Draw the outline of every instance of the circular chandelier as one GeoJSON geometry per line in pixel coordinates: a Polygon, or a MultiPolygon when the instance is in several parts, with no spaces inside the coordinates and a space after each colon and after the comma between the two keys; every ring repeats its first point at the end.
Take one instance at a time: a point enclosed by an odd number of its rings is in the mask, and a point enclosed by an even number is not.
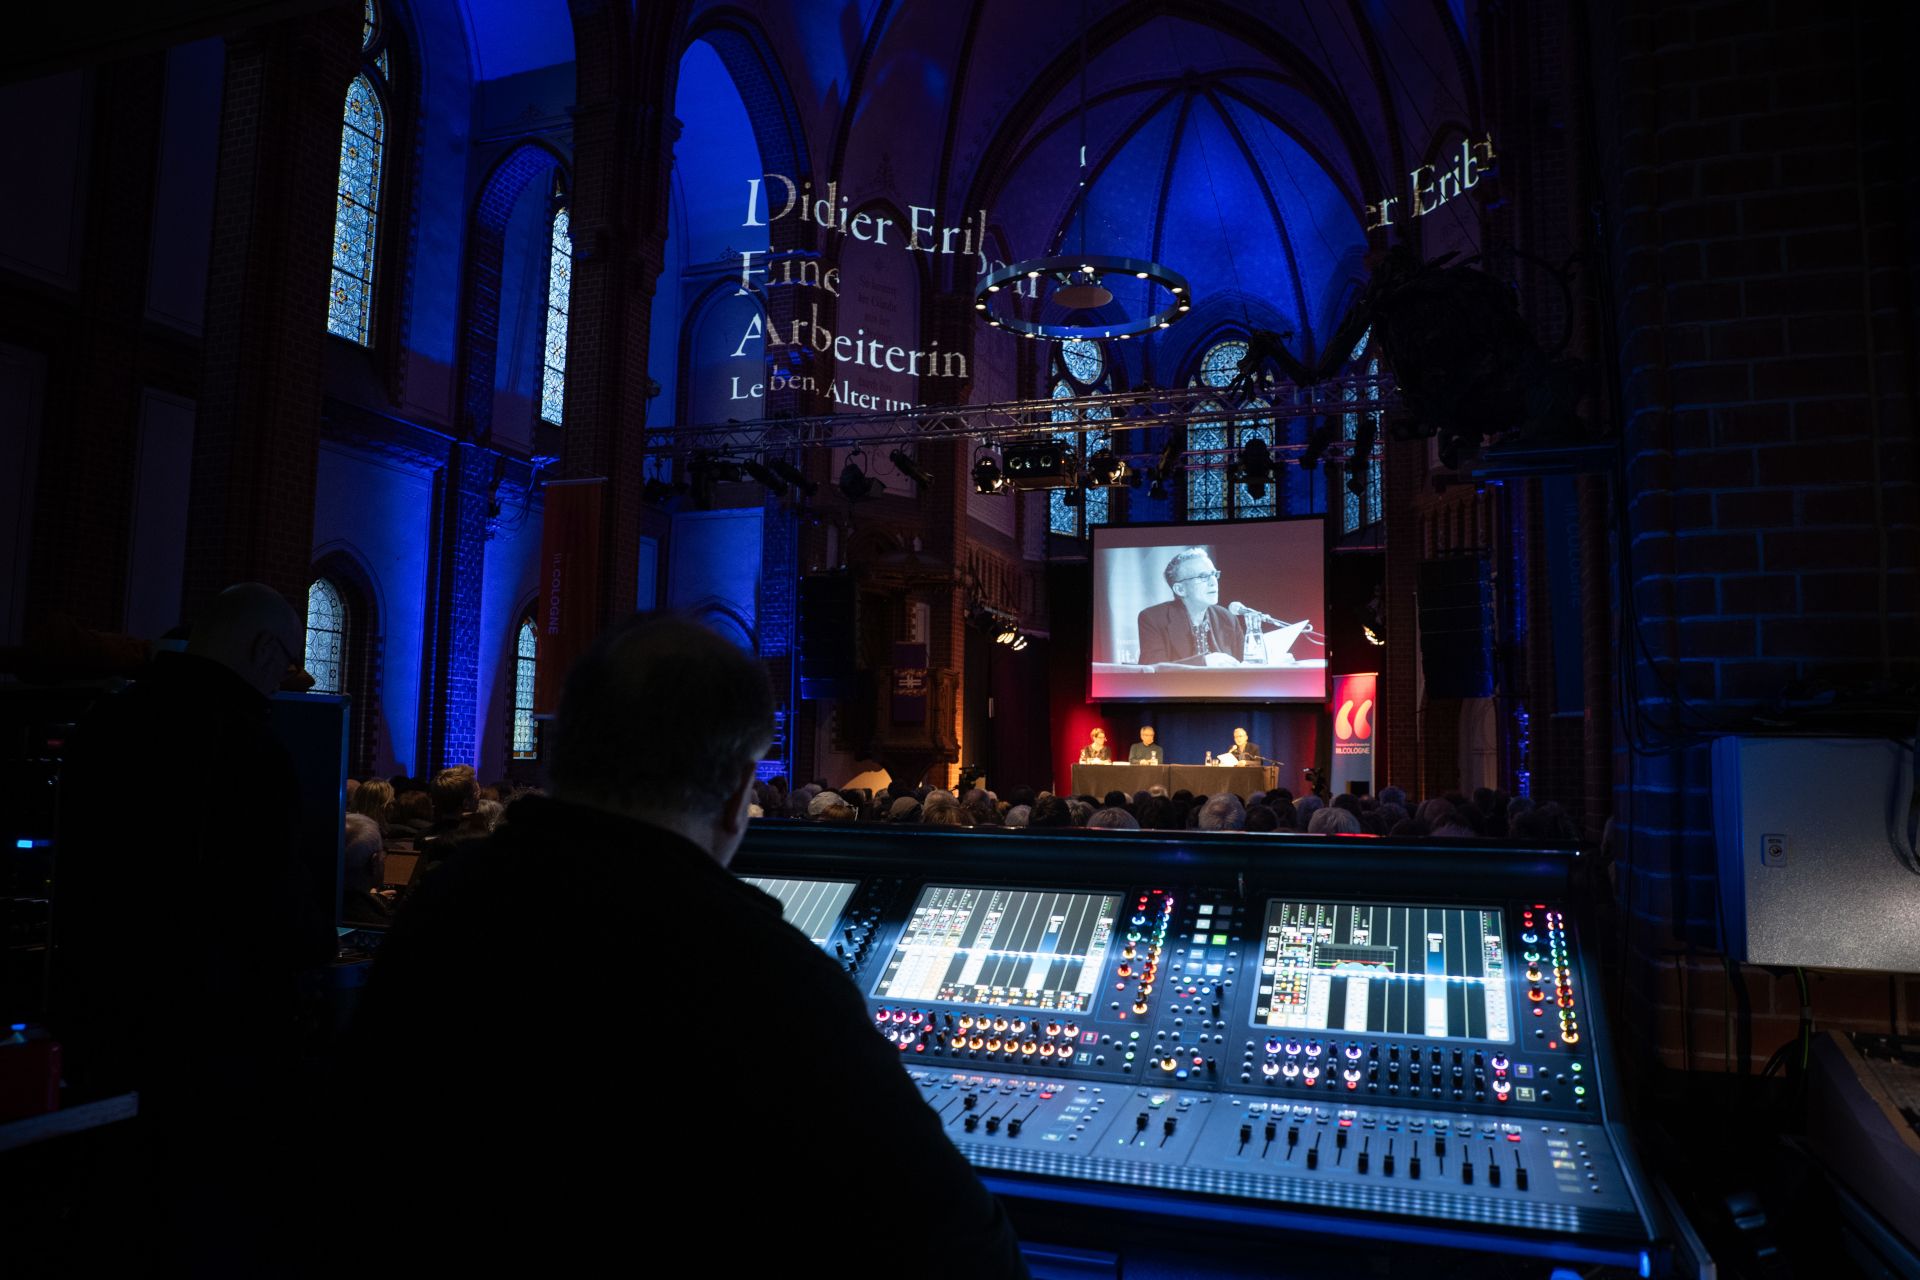
{"type": "Polygon", "coordinates": [[[1159,263],[1116,256],[1079,254],[1028,260],[1004,267],[979,280],[973,309],[990,325],[1028,338],[1057,340],[1127,338],[1169,327],[1191,310],[1191,290],[1186,278],[1159,263]],[[1024,319],[1007,307],[996,309],[995,303],[1025,280],[1033,281],[1037,293],[1040,280],[1049,280],[1055,286],[1045,301],[1073,312],[1107,306],[1115,297],[1104,281],[1119,275],[1146,282],[1164,291],[1169,299],[1167,305],[1147,315],[1118,322],[1098,321],[1085,324],[1049,323],[1024,319]]]}

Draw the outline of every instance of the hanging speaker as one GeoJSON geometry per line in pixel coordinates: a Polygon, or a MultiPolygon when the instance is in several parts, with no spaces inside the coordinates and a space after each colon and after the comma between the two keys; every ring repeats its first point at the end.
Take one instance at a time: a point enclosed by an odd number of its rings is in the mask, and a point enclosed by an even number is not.
{"type": "Polygon", "coordinates": [[[800,581],[798,631],[800,694],[802,699],[837,699],[850,696],[856,675],[855,590],[851,576],[843,572],[803,577],[800,581]]]}
{"type": "Polygon", "coordinates": [[[1494,685],[1492,653],[1494,619],[1489,564],[1483,556],[1465,555],[1423,561],[1419,568],[1418,589],[1421,659],[1427,697],[1434,698],[1472,698],[1492,696],[1494,685]]]}

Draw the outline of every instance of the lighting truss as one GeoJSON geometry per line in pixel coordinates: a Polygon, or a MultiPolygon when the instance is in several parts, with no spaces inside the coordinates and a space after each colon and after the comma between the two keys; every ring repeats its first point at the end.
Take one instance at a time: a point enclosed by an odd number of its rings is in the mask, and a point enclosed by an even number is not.
{"type": "MultiPolygon", "coordinates": [[[[906,409],[645,428],[644,456],[666,458],[690,457],[696,454],[777,455],[822,448],[867,449],[909,443],[927,444],[961,440],[986,447],[1060,434],[1109,433],[1112,450],[1122,458],[1148,457],[1143,433],[1141,449],[1127,448],[1126,433],[1165,427],[1219,424],[1231,427],[1257,421],[1321,417],[1387,410],[1398,404],[1397,390],[1389,377],[1364,375],[1305,386],[1275,381],[1256,388],[1264,406],[1220,407],[1220,388],[1203,386],[1166,390],[1149,388],[1071,399],[1038,398],[973,405],[915,406],[906,409]],[[1089,417],[1086,411],[1096,407],[1109,416],[1089,417]]],[[[1239,449],[1227,432],[1228,446],[1185,454],[1188,465],[1225,466],[1237,461],[1239,449]]],[[[1296,461],[1307,446],[1282,442],[1268,445],[1276,463],[1296,461]]],[[[1324,455],[1331,461],[1345,461],[1352,442],[1335,440],[1324,455]]]]}

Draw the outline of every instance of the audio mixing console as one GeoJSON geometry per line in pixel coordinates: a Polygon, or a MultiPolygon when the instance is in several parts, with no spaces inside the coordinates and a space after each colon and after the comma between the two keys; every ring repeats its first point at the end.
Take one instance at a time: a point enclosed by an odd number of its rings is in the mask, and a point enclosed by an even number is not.
{"type": "Polygon", "coordinates": [[[783,902],[789,919],[844,964],[866,998],[876,1033],[892,1043],[960,1150],[1004,1197],[1096,1200],[1124,1211],[1441,1243],[1650,1272],[1663,1261],[1661,1224],[1618,1123],[1603,1022],[1566,902],[1571,851],[1439,850],[1404,844],[1161,833],[1080,835],[899,831],[755,824],[734,868],[783,902]]]}

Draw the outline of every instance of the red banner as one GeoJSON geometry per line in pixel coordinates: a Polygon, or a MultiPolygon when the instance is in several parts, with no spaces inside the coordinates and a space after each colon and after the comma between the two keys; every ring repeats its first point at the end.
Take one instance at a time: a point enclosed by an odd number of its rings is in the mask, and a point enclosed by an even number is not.
{"type": "Polygon", "coordinates": [[[541,555],[541,591],[537,628],[536,685],[534,695],[534,716],[547,719],[556,714],[565,675],[598,635],[600,544],[605,483],[604,479],[552,481],[545,483],[541,555]]]}
{"type": "Polygon", "coordinates": [[[1357,673],[1333,676],[1333,703],[1334,715],[1331,772],[1331,788],[1337,794],[1352,790],[1352,783],[1364,783],[1367,791],[1374,789],[1373,744],[1377,706],[1377,673],[1357,673]]]}
{"type": "Polygon", "coordinates": [[[893,667],[890,693],[891,719],[895,724],[925,723],[929,693],[928,650],[925,644],[895,643],[893,647],[893,667]]]}

